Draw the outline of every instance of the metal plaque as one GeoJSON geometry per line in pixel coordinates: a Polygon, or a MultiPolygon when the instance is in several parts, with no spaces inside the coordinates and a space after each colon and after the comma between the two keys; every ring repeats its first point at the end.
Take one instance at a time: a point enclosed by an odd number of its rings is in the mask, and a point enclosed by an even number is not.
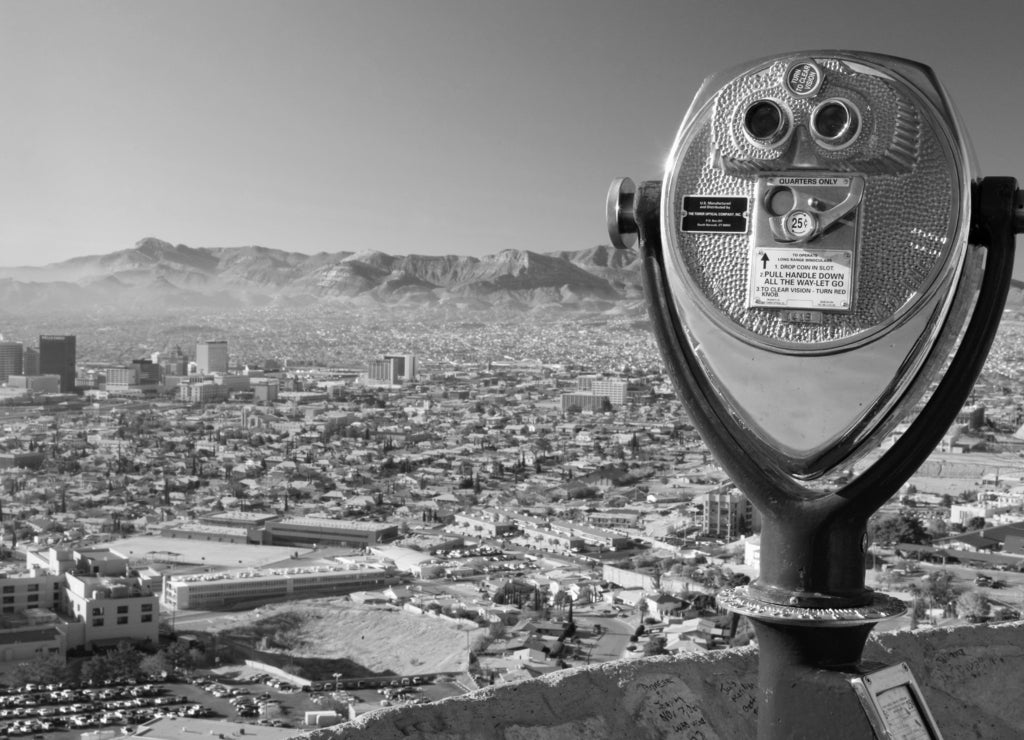
{"type": "Polygon", "coordinates": [[[681,224],[681,230],[694,233],[746,233],[748,221],[748,197],[710,196],[692,195],[683,197],[683,210],[681,224]]]}
{"type": "Polygon", "coordinates": [[[869,719],[877,737],[881,740],[942,740],[941,734],[907,663],[899,663],[850,680],[852,685],[869,719]]]}

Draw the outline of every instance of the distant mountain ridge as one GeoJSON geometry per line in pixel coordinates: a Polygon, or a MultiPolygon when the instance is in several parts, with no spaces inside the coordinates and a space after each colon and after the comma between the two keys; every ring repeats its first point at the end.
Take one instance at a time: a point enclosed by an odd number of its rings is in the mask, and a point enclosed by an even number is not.
{"type": "MultiPolygon", "coordinates": [[[[140,240],[135,247],[102,255],[78,257],[41,267],[0,268],[0,304],[6,313],[94,309],[157,310],[185,307],[223,309],[270,305],[303,305],[321,301],[365,307],[444,307],[461,310],[513,309],[517,311],[562,310],[644,315],[639,253],[600,245],[585,250],[544,253],[509,249],[483,257],[457,256],[391,255],[378,251],[305,254],[257,246],[218,248],[195,248],[150,237],[140,240]]],[[[1024,281],[1012,280],[1007,310],[1024,311],[1024,281]]]]}
{"type": "Polygon", "coordinates": [[[378,251],[303,254],[257,246],[226,248],[195,248],[150,237],[138,242],[135,247],[102,255],[79,257],[41,267],[0,268],[0,300],[9,311],[48,309],[169,307],[187,305],[198,307],[224,308],[324,300],[368,306],[397,304],[408,306],[449,305],[469,309],[508,307],[524,310],[546,307],[615,311],[627,304],[634,306],[642,299],[638,254],[602,245],[584,250],[545,254],[510,249],[480,258],[464,256],[389,255],[378,251]]]}

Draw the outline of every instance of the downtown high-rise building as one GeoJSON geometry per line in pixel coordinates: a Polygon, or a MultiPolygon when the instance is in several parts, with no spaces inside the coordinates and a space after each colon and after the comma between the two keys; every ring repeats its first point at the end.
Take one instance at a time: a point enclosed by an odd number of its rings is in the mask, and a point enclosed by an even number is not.
{"type": "Polygon", "coordinates": [[[393,362],[393,372],[395,379],[407,382],[416,380],[416,356],[411,354],[383,354],[383,360],[393,362]]]}
{"type": "Polygon", "coordinates": [[[72,335],[39,335],[39,373],[43,375],[51,374],[60,376],[60,393],[66,393],[75,392],[76,364],[76,337],[72,335]]]}
{"type": "Polygon", "coordinates": [[[160,357],[154,356],[153,361],[159,365],[162,375],[167,376],[183,376],[188,374],[189,357],[181,350],[180,346],[175,346],[174,351],[167,353],[154,353],[160,357]]]}
{"type": "Polygon", "coordinates": [[[577,391],[591,393],[595,395],[607,397],[611,405],[616,407],[625,405],[628,399],[628,382],[622,379],[614,378],[605,378],[597,376],[580,376],[577,380],[577,391]]]}
{"type": "Polygon", "coordinates": [[[395,371],[395,365],[391,360],[383,359],[374,359],[368,361],[367,372],[367,383],[371,385],[396,385],[399,381],[395,371]]]}
{"type": "Polygon", "coordinates": [[[23,352],[23,365],[21,374],[25,376],[35,376],[40,374],[39,367],[39,353],[36,348],[24,347],[23,352]]]}
{"type": "Polygon", "coordinates": [[[228,373],[228,348],[226,340],[197,342],[196,351],[196,365],[198,374],[228,373]]]}
{"type": "Polygon", "coordinates": [[[367,383],[371,385],[395,385],[416,380],[416,359],[415,355],[386,354],[380,359],[375,359],[368,362],[366,378],[367,383]]]}
{"type": "Polygon", "coordinates": [[[9,376],[22,374],[24,361],[23,357],[24,353],[24,349],[22,343],[13,341],[0,341],[0,384],[7,383],[9,376]]]}

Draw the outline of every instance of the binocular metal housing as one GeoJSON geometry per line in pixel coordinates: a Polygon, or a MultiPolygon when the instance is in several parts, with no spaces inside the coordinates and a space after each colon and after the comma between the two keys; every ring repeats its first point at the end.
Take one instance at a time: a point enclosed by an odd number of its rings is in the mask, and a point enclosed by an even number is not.
{"type": "Polygon", "coordinates": [[[619,249],[640,243],[646,299],[663,359],[690,418],[717,460],[762,514],[761,575],[753,584],[724,597],[731,609],[770,619],[842,624],[874,621],[903,611],[902,604],[864,587],[867,518],[907,480],[946,433],[971,390],[995,335],[1012,274],[1014,237],[1021,229],[1020,193],[1013,178],[979,178],[970,146],[951,102],[928,66],[871,52],[804,51],[762,59],[707,79],[693,101],[673,144],[662,179],[635,184],[625,177],[612,183],[606,210],[610,238],[619,249]]]}

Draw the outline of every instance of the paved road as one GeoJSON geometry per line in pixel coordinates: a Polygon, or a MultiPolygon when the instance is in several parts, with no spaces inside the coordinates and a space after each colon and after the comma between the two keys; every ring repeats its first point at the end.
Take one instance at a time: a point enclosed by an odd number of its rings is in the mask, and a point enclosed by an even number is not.
{"type": "Polygon", "coordinates": [[[623,657],[629,638],[633,633],[635,628],[622,619],[617,617],[582,614],[575,617],[576,622],[581,629],[591,632],[595,624],[601,625],[602,633],[595,637],[588,637],[581,641],[581,652],[578,658],[580,662],[599,663],[617,660],[623,657]]]}

